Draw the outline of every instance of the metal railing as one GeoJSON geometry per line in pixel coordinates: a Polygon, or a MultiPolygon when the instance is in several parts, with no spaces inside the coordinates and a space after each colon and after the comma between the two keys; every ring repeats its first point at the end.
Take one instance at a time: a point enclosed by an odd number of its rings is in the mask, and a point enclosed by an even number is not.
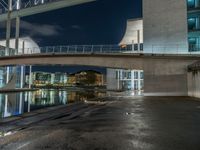
{"type": "MultiPolygon", "coordinates": [[[[17,8],[17,3],[14,3],[12,6],[12,11],[16,11],[16,10],[28,8],[36,6],[41,5],[48,3],[59,1],[62,1],[60,0],[21,0],[21,2],[17,8]]],[[[0,14],[3,14],[8,12],[8,9],[7,8],[2,6],[0,9],[0,14]]],[[[2,5],[1,2],[0,5],[2,5]]]]}
{"type": "MultiPolygon", "coordinates": [[[[19,49],[18,52],[14,49],[10,49],[9,51],[9,55],[8,56],[22,55],[27,54],[74,54],[115,54],[119,53],[124,54],[175,54],[179,55],[183,54],[192,55],[196,54],[200,55],[200,48],[195,46],[191,47],[190,51],[188,51],[188,47],[187,47],[180,45],[157,45],[145,46],[145,51],[143,51],[143,44],[136,44],[132,45],[121,45],[123,46],[115,45],[81,45],[55,46],[37,47],[33,48],[19,49]]],[[[1,50],[0,48],[0,56],[2,57],[6,56],[5,49],[6,48],[2,48],[1,50]]]]}

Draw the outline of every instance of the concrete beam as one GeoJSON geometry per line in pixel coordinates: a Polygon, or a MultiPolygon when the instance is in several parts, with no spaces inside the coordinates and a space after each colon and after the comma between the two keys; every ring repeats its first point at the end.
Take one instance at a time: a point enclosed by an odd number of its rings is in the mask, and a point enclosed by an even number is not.
{"type": "MultiPolygon", "coordinates": [[[[40,5],[34,6],[29,8],[19,9],[21,10],[12,11],[10,15],[11,19],[14,19],[18,17],[19,15],[19,17],[23,17],[32,15],[42,13],[49,11],[50,11],[62,8],[73,6],[86,3],[95,1],[97,0],[59,0],[61,1],[52,2],[40,5]]],[[[7,19],[7,13],[3,14],[1,14],[0,17],[0,22],[8,20],[7,19]]]]}
{"type": "Polygon", "coordinates": [[[148,95],[153,96],[151,95],[164,96],[187,96],[187,66],[199,60],[199,57],[195,56],[162,56],[141,55],[129,54],[78,54],[74,55],[66,54],[37,54],[33,55],[13,56],[2,57],[0,60],[0,66],[13,65],[27,65],[25,66],[32,65],[74,65],[91,66],[111,68],[127,69],[138,70],[144,70],[144,94],[148,96],[148,95]]]}
{"type": "Polygon", "coordinates": [[[0,66],[21,65],[57,65],[55,64],[62,65],[78,65],[106,67],[110,68],[129,69],[141,69],[148,68],[150,69],[146,69],[146,72],[154,73],[167,74],[171,72],[183,73],[182,72],[182,68],[186,69],[188,65],[193,63],[199,59],[199,57],[195,56],[194,57],[190,56],[155,56],[147,55],[125,54],[75,54],[77,55],[60,53],[61,54],[27,54],[19,56],[13,56],[1,57],[0,60],[0,66]]]}

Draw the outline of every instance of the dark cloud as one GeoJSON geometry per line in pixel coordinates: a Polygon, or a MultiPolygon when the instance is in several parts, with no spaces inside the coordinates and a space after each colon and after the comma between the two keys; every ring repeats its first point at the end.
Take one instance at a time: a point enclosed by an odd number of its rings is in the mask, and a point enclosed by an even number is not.
{"type": "Polygon", "coordinates": [[[80,30],[81,28],[81,26],[77,25],[72,25],[71,28],[73,29],[80,30]]]}
{"type": "MultiPolygon", "coordinates": [[[[62,32],[63,28],[62,27],[58,25],[42,24],[36,23],[32,23],[25,21],[21,21],[20,24],[20,29],[25,31],[30,36],[54,36],[58,35],[62,32]]],[[[5,29],[5,23],[1,23],[0,26],[3,29],[5,29]]],[[[12,22],[12,28],[15,28],[15,22],[12,22]]]]}
{"type": "Polygon", "coordinates": [[[60,35],[58,34],[62,31],[62,27],[58,25],[41,24],[35,23],[30,23],[25,21],[21,21],[21,27],[22,31],[23,29],[28,31],[29,32],[31,36],[39,35],[42,36],[51,36],[60,35]]]}

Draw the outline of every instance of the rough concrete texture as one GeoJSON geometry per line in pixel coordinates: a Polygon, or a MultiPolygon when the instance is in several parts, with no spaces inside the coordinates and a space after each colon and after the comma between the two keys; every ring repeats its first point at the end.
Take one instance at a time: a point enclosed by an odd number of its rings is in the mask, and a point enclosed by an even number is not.
{"type": "Polygon", "coordinates": [[[200,72],[198,71],[194,72],[189,72],[188,75],[188,95],[194,97],[196,97],[200,98],[200,72]]]}
{"type": "Polygon", "coordinates": [[[78,104],[68,107],[63,107],[49,111],[42,111],[38,114],[27,115],[22,118],[19,117],[9,122],[1,123],[1,129],[16,131],[16,133],[0,138],[0,149],[3,150],[53,150],[130,150],[200,150],[200,145],[199,141],[200,137],[200,125],[200,102],[188,97],[111,97],[99,99],[100,102],[93,104],[78,104]]]}
{"type": "Polygon", "coordinates": [[[187,74],[185,73],[186,74],[181,74],[163,75],[152,75],[144,74],[144,92],[145,96],[188,96],[187,78],[187,74]]]}
{"type": "Polygon", "coordinates": [[[183,52],[188,52],[187,37],[187,7],[186,0],[175,0],[177,1],[171,0],[143,0],[143,13],[144,35],[144,51],[148,52],[148,51],[152,52],[152,49],[156,50],[157,52],[162,51],[167,51],[172,53],[176,51],[183,52]],[[161,50],[161,46],[165,46],[165,48],[161,50]],[[178,44],[179,48],[176,48],[178,44]],[[156,48],[160,47],[160,49],[156,48]]]}

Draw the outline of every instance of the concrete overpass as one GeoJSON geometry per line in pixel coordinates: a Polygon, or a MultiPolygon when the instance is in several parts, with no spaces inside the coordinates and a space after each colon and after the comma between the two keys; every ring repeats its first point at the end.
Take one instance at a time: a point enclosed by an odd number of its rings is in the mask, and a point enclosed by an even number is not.
{"type": "Polygon", "coordinates": [[[103,54],[99,53],[83,54],[76,54],[54,53],[48,53],[42,54],[28,54],[17,56],[8,56],[0,58],[0,66],[17,65],[77,65],[92,66],[112,68],[129,69],[140,69],[144,70],[144,91],[146,95],[155,95],[186,96],[188,95],[187,74],[187,66],[195,62],[200,59],[200,55],[177,55],[173,54],[169,55],[143,54],[130,54],[132,53],[124,54],[103,54]]]}

